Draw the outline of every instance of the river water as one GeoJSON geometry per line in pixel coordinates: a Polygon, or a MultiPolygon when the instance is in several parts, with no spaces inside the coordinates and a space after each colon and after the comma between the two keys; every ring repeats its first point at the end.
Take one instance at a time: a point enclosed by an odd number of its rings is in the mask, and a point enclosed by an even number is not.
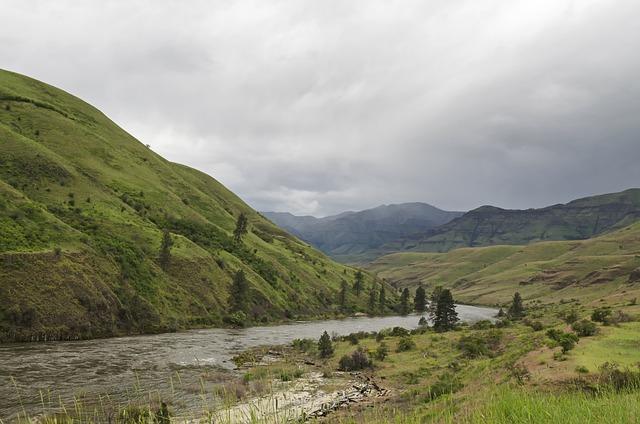
{"type": "MultiPolygon", "coordinates": [[[[162,397],[172,397],[174,409],[186,411],[202,401],[203,374],[213,370],[233,370],[232,357],[245,349],[265,345],[287,344],[298,338],[319,338],[323,331],[340,335],[361,331],[375,331],[396,326],[411,329],[417,327],[419,315],[384,317],[358,317],[334,320],[300,322],[282,325],[236,329],[206,329],[164,334],[69,342],[30,343],[0,345],[0,420],[8,422],[25,413],[31,416],[58,411],[62,403],[67,408],[73,408],[73,399],[87,399],[94,403],[118,402],[155,394],[162,397]]],[[[457,311],[462,321],[472,322],[493,317],[497,311],[493,309],[458,304],[457,311]]]]}

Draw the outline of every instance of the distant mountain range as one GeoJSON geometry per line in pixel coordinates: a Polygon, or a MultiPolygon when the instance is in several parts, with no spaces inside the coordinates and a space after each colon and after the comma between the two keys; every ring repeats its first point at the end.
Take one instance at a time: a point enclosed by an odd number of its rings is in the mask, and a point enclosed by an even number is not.
{"type": "Polygon", "coordinates": [[[489,206],[483,206],[465,213],[444,211],[424,203],[411,203],[383,206],[359,212],[348,212],[324,218],[318,218],[281,213],[263,212],[265,216],[276,224],[342,262],[366,262],[388,253],[405,251],[446,252],[456,248],[498,245],[525,245],[537,241],[560,240],[582,240],[629,225],[640,218],[640,189],[630,189],[622,192],[593,196],[538,209],[512,210],[489,206]]]}
{"type": "Polygon", "coordinates": [[[402,203],[404,204],[383,205],[378,207],[357,212],[345,212],[337,215],[320,218],[309,216],[297,216],[284,212],[262,212],[263,215],[279,226],[323,251],[335,259],[344,262],[361,262],[373,259],[378,256],[395,251],[392,243],[407,240],[419,234],[424,234],[464,214],[461,212],[445,211],[425,203],[402,203]],[[389,244],[388,248],[382,247],[389,244]]]}
{"type": "Polygon", "coordinates": [[[402,251],[406,250],[430,252],[446,252],[459,247],[471,247],[497,245],[525,245],[533,242],[555,240],[584,240],[628,225],[640,219],[640,189],[630,189],[622,192],[593,196],[572,201],[566,204],[560,204],[538,209],[516,210],[503,209],[491,206],[483,206],[473,210],[454,220],[420,235],[416,234],[398,241],[393,246],[385,246],[385,250],[402,251]]]}

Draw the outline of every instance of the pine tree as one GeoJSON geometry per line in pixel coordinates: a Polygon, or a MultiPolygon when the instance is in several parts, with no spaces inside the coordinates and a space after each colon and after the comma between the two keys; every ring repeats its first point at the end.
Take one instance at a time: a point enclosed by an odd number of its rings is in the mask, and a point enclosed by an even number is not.
{"type": "Polygon", "coordinates": [[[358,270],[355,275],[355,281],[354,279],[353,289],[358,297],[360,296],[361,292],[363,289],[363,273],[359,270],[358,270]]]}
{"type": "Polygon", "coordinates": [[[382,315],[385,312],[386,304],[386,297],[384,283],[382,283],[381,286],[379,294],[378,305],[379,310],[382,315]]]}
{"type": "Polygon", "coordinates": [[[441,332],[450,330],[454,328],[458,321],[458,316],[455,307],[454,300],[451,293],[448,289],[443,289],[440,294],[437,301],[435,316],[433,321],[435,330],[441,332]]]}
{"type": "Polygon", "coordinates": [[[171,249],[173,245],[173,241],[169,231],[166,228],[163,232],[163,236],[162,238],[159,256],[159,262],[162,269],[166,271],[169,267],[171,256],[171,249]]]}
{"type": "Polygon", "coordinates": [[[414,301],[414,307],[417,313],[422,313],[425,311],[426,307],[426,293],[422,285],[419,285],[417,289],[416,290],[414,301]]]}
{"type": "Polygon", "coordinates": [[[404,288],[402,292],[400,297],[399,312],[402,315],[407,315],[409,312],[409,302],[410,294],[408,288],[404,288]]]}
{"type": "Polygon", "coordinates": [[[341,310],[343,311],[346,309],[347,303],[347,298],[348,286],[346,281],[342,280],[341,287],[341,289],[338,296],[338,302],[341,310]]]}
{"type": "Polygon", "coordinates": [[[321,358],[327,358],[332,356],[334,352],[333,344],[329,335],[325,330],[319,340],[318,344],[318,348],[319,354],[321,358]]]}
{"type": "Polygon", "coordinates": [[[369,314],[373,315],[374,314],[376,313],[376,308],[378,297],[378,293],[376,289],[375,282],[372,286],[369,294],[368,307],[369,314]]]}
{"type": "Polygon", "coordinates": [[[427,311],[430,318],[432,322],[435,318],[436,310],[439,297],[443,290],[444,289],[440,286],[436,286],[438,287],[435,287],[430,297],[430,299],[429,303],[427,307],[427,311]]]}
{"type": "Polygon", "coordinates": [[[233,311],[244,311],[246,307],[248,299],[248,292],[249,286],[247,281],[243,270],[239,270],[234,274],[230,297],[230,302],[233,311]]]}
{"type": "Polygon", "coordinates": [[[240,213],[237,220],[236,224],[236,228],[234,229],[233,238],[235,243],[240,243],[243,237],[248,231],[248,219],[244,213],[240,213]]]}
{"type": "Polygon", "coordinates": [[[524,306],[523,305],[521,296],[519,292],[515,292],[513,296],[513,300],[511,305],[507,313],[508,317],[513,320],[518,320],[522,318],[525,314],[524,306]]]}

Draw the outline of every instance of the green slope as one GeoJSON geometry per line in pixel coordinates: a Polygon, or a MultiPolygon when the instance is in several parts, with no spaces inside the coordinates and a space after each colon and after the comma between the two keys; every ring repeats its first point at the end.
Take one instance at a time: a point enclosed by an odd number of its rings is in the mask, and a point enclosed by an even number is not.
{"type": "Polygon", "coordinates": [[[508,302],[515,291],[520,291],[525,299],[537,299],[543,302],[554,302],[576,298],[598,305],[604,303],[627,302],[640,295],[640,222],[616,231],[587,240],[543,242],[522,246],[495,246],[476,248],[463,248],[444,253],[400,253],[384,256],[371,264],[371,270],[399,287],[415,287],[421,283],[429,286],[444,285],[453,288],[458,300],[484,304],[502,304],[508,302]]]}
{"type": "MultiPolygon", "coordinates": [[[[354,269],[337,264],[268,221],[208,175],[163,159],[88,104],[56,88],[14,73],[0,70],[0,341],[15,340],[82,338],[210,325],[223,325],[230,314],[228,300],[232,274],[243,268],[250,283],[250,299],[246,314],[250,323],[334,313],[338,308],[333,304],[342,280],[353,281],[354,269]],[[170,266],[165,272],[157,265],[162,229],[169,229],[175,242],[170,266]],[[249,216],[250,230],[242,244],[233,244],[231,235],[238,215],[243,212],[249,216]]],[[[365,301],[350,294],[350,310],[363,310],[365,301]]]]}
{"type": "Polygon", "coordinates": [[[429,252],[443,252],[462,247],[474,247],[507,244],[512,245],[521,245],[539,241],[558,240],[580,240],[593,237],[628,225],[640,219],[640,189],[630,189],[622,192],[601,195],[575,200],[566,204],[560,204],[538,209],[510,210],[489,206],[484,206],[473,210],[454,220],[431,231],[400,240],[385,246],[387,251],[401,251],[405,250],[429,252]]]}

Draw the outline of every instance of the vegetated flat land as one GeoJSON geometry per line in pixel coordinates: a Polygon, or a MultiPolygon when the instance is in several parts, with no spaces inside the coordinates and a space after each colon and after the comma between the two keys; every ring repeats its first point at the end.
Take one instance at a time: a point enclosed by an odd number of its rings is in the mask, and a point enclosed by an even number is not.
{"type": "Polygon", "coordinates": [[[374,261],[369,268],[398,287],[416,288],[419,283],[431,288],[440,285],[451,288],[458,300],[471,303],[501,305],[509,301],[514,291],[519,291],[525,299],[547,302],[577,298],[588,304],[613,303],[640,297],[640,274],[633,274],[634,270],[640,269],[640,223],[636,223],[617,231],[588,240],[572,241],[541,242],[523,246],[496,246],[477,248],[463,248],[444,253],[399,253],[385,256],[374,261]]]}
{"type": "MultiPolygon", "coordinates": [[[[339,264],[270,223],[212,177],[193,169],[168,161],[123,130],[96,109],[68,93],[22,75],[0,70],[0,341],[71,339],[175,330],[181,328],[224,325],[231,314],[228,299],[233,273],[242,268],[249,282],[248,303],[242,317],[249,323],[329,315],[337,311],[335,300],[343,279],[352,284],[355,270],[339,264]],[[163,230],[170,230],[174,242],[169,266],[161,268],[158,259],[163,230]],[[237,218],[242,212],[249,218],[249,231],[240,243],[234,243],[232,235],[237,218]]],[[[366,299],[348,295],[350,311],[365,310],[366,299]]],[[[366,276],[368,286],[373,278],[366,276]]]]}
{"type": "MultiPolygon", "coordinates": [[[[535,331],[520,323],[506,328],[480,330],[473,327],[446,333],[428,332],[411,336],[417,347],[405,352],[396,352],[400,337],[387,336],[381,341],[389,347],[389,356],[383,361],[375,360],[374,370],[362,371],[392,393],[382,398],[374,397],[338,410],[328,416],[328,422],[351,423],[556,423],[632,423],[640,419],[640,388],[616,391],[602,386],[600,394],[595,394],[587,388],[597,380],[599,366],[606,362],[616,361],[624,368],[640,361],[640,351],[627,342],[640,339],[640,323],[633,322],[607,327],[599,326],[600,334],[581,338],[575,349],[564,355],[559,355],[560,349],[541,331],[535,331]],[[491,334],[499,334],[499,342],[484,354],[474,357],[464,353],[460,346],[460,340],[471,335],[486,339],[491,334]],[[612,355],[602,356],[603,345],[620,346],[624,348],[613,347],[612,355]],[[586,359],[589,365],[587,373],[576,370],[586,359]]],[[[355,345],[348,341],[337,342],[335,355],[327,361],[317,360],[314,353],[289,355],[287,362],[301,364],[303,357],[317,362],[316,366],[298,365],[306,373],[318,370],[326,374],[335,373],[340,358],[363,346],[373,354],[381,343],[371,337],[362,339],[355,345]]],[[[566,325],[558,317],[559,313],[572,309],[577,305],[556,305],[538,308],[529,313],[548,328],[566,329],[566,325]]]]}

